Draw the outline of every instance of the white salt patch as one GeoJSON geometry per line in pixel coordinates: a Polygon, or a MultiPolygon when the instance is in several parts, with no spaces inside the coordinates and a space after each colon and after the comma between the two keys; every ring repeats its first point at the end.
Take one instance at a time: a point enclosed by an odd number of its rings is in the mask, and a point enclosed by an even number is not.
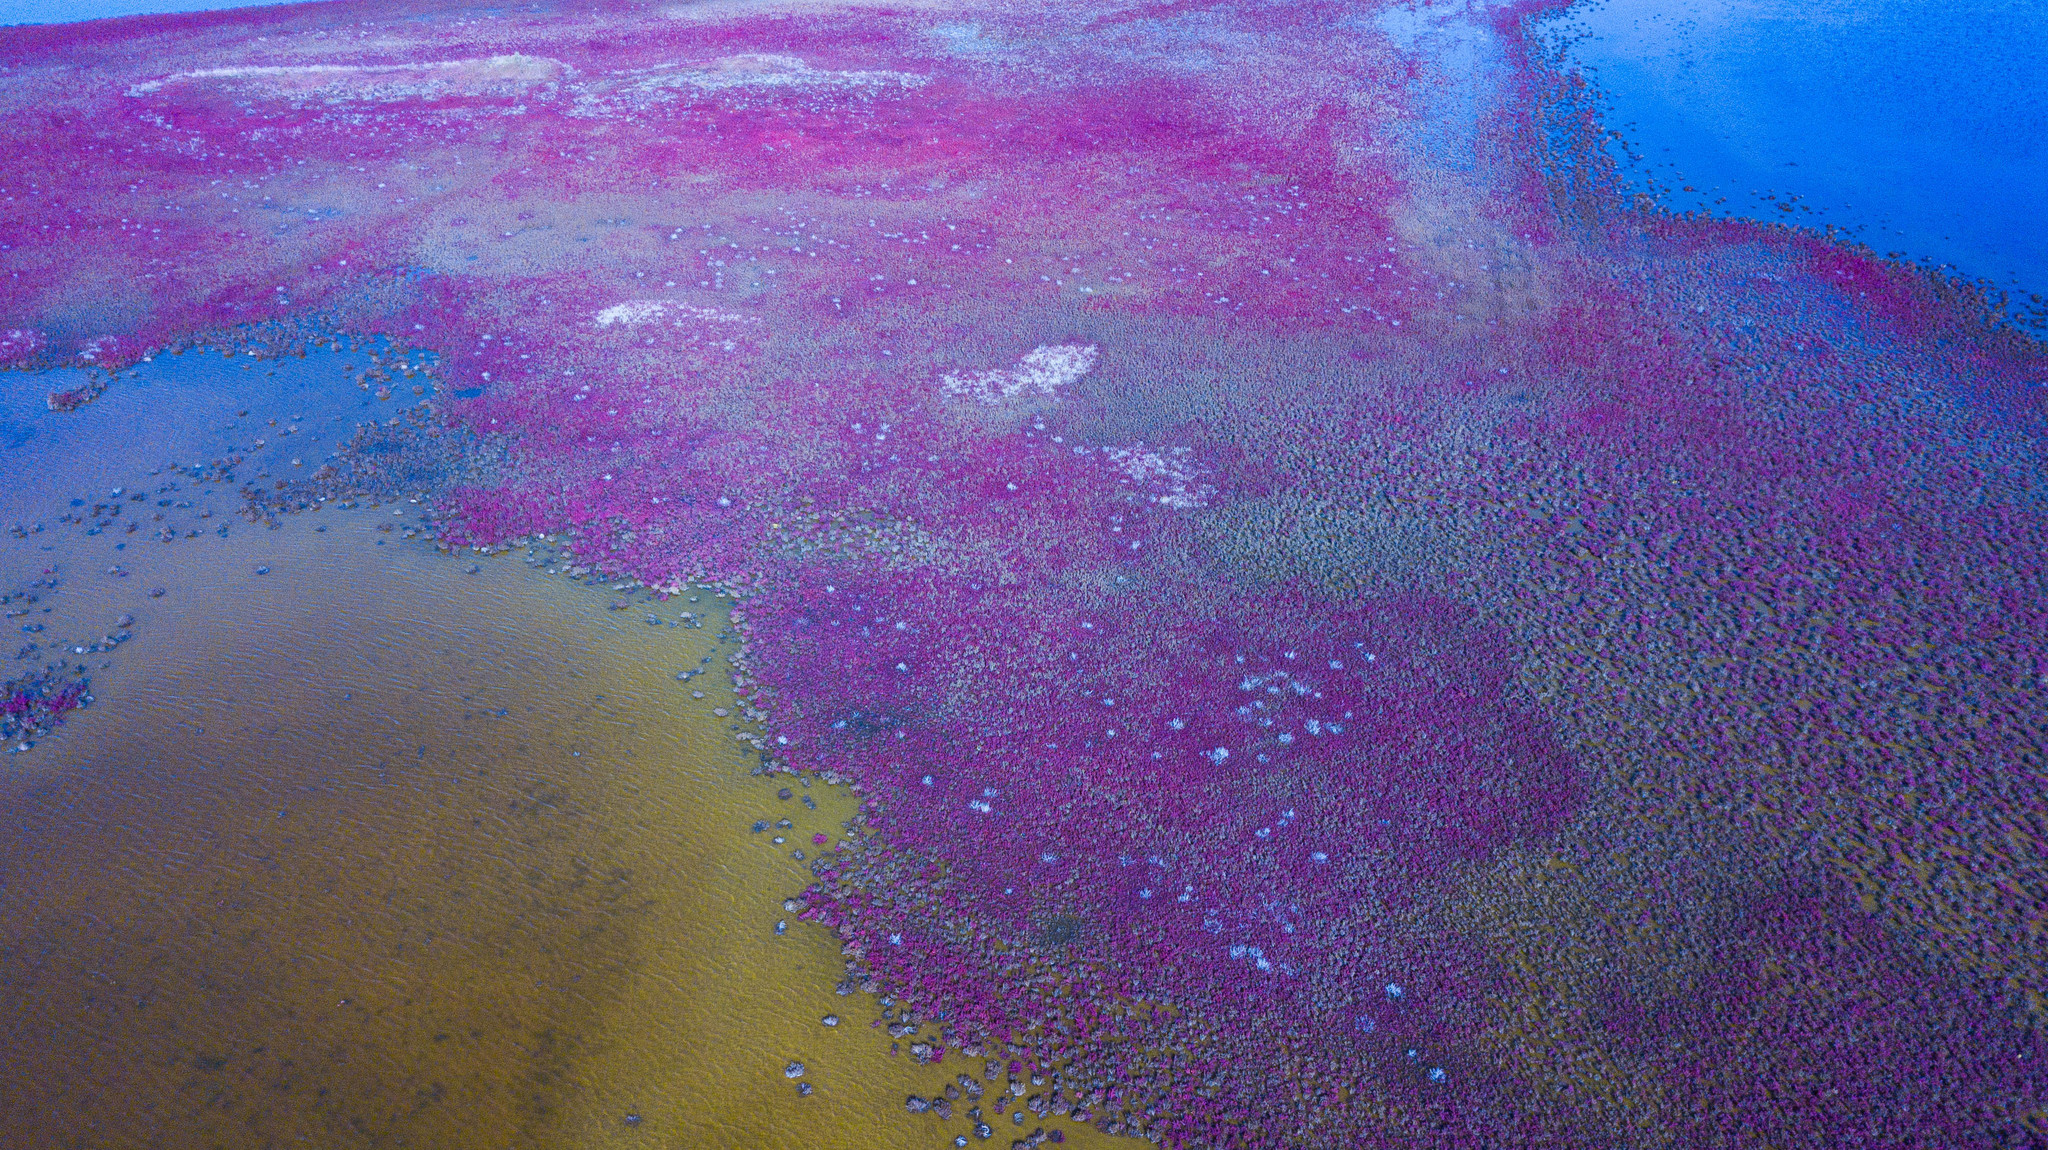
{"type": "Polygon", "coordinates": [[[867,99],[914,90],[930,82],[926,75],[890,70],[834,70],[815,67],[799,57],[764,53],[744,53],[698,62],[677,62],[610,75],[576,86],[576,115],[599,116],[638,111],[695,94],[716,96],[745,104],[748,98],[799,95],[867,99]]]}
{"type": "Polygon", "coordinates": [[[888,88],[911,89],[928,83],[928,77],[912,73],[881,70],[828,70],[815,68],[800,58],[774,54],[744,53],[690,65],[671,65],[629,74],[635,77],[635,86],[643,90],[659,87],[690,87],[711,91],[735,88],[855,88],[872,90],[888,88]]]}
{"type": "Polygon", "coordinates": [[[281,94],[345,94],[364,98],[388,100],[501,91],[558,80],[570,71],[563,62],[547,58],[515,54],[411,64],[373,65],[344,65],[334,64],[235,66],[179,73],[131,86],[126,94],[135,98],[175,85],[197,82],[216,82],[260,87],[281,94]]]}
{"type": "Polygon", "coordinates": [[[43,343],[40,330],[15,328],[0,331],[0,361],[25,357],[40,349],[43,343]]]}
{"type": "Polygon", "coordinates": [[[1077,381],[1092,371],[1099,355],[1095,345],[1042,345],[1023,356],[1015,367],[945,375],[940,382],[941,394],[993,406],[1020,399],[1056,398],[1059,389],[1077,381]]]}
{"type": "Polygon", "coordinates": [[[598,326],[642,326],[670,316],[678,327],[689,321],[753,324],[760,322],[753,317],[659,299],[628,300],[601,310],[594,317],[598,326]]]}
{"type": "Polygon", "coordinates": [[[1187,448],[1176,448],[1164,454],[1136,446],[1105,448],[1105,457],[1135,484],[1147,490],[1152,501],[1169,508],[1184,510],[1202,507],[1215,495],[1215,488],[1200,482],[1187,448]]]}

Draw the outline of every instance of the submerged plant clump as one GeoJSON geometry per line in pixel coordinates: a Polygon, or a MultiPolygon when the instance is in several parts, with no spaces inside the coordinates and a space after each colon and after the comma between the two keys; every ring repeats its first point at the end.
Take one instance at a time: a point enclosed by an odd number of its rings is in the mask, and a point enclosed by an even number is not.
{"type": "Polygon", "coordinates": [[[1647,215],[1615,195],[1574,82],[1531,56],[1527,4],[1492,15],[1387,15],[1366,4],[595,5],[556,15],[328,6],[11,33],[0,353],[23,365],[126,362],[179,339],[308,314],[436,351],[444,435],[408,423],[360,437],[344,471],[250,496],[258,517],[344,490],[418,490],[476,444],[507,452],[439,495],[444,543],[572,534],[579,565],[665,589],[696,579],[740,593],[741,696],[765,767],[854,781],[864,817],[819,859],[799,916],[838,934],[852,980],[934,1027],[907,1045],[919,1061],[974,1058],[1042,1087],[1031,1112],[1179,1145],[2002,1145],[2045,1136],[2042,745],[2044,517],[2038,466],[2048,359],[1949,286],[1796,231],[1647,215]]]}
{"type": "MultiPolygon", "coordinates": [[[[51,605],[38,606],[65,584],[54,569],[47,568],[27,587],[0,595],[5,622],[19,644],[12,651],[0,685],[0,748],[10,754],[28,751],[42,738],[64,726],[72,712],[92,705],[90,665],[75,658],[109,653],[132,637],[133,616],[123,615],[112,632],[93,639],[51,630],[71,620],[55,617],[51,605]]],[[[33,534],[27,527],[17,524],[12,533],[21,538],[33,534]]]]}
{"type": "Polygon", "coordinates": [[[68,713],[90,703],[88,678],[68,673],[68,668],[44,666],[32,673],[17,676],[0,687],[0,745],[10,750],[24,749],[36,739],[63,725],[68,713]]]}

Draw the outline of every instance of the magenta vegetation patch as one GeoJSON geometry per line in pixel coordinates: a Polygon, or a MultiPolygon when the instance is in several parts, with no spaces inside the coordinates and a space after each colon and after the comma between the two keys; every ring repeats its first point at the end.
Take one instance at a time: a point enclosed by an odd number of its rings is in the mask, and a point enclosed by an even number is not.
{"type": "MultiPolygon", "coordinates": [[[[2048,1137],[2044,728],[2043,354],[1954,286],[1799,232],[1655,216],[1614,196],[1577,83],[1533,55],[1524,5],[1446,14],[1352,3],[702,3],[485,7],[336,4],[6,32],[0,204],[0,354],[16,365],[125,364],[182,340],[229,337],[277,354],[310,329],[373,333],[438,355],[440,416],[511,455],[507,481],[441,491],[454,539],[481,545],[570,530],[583,562],[659,585],[716,580],[736,589],[764,765],[851,780],[866,797],[867,831],[824,855],[803,916],[838,934],[856,976],[942,1028],[912,1054],[1060,1073],[1063,1115],[1174,1146],[2010,1146],[2048,1137]]],[[[77,699],[11,685],[9,725],[52,721],[77,699]]]]}

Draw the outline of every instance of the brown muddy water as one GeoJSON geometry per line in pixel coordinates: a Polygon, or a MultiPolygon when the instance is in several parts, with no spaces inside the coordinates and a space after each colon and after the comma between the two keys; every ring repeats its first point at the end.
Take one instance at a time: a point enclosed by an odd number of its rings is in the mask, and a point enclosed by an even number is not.
{"type": "Polygon", "coordinates": [[[194,353],[146,365],[82,411],[62,416],[43,407],[58,378],[0,375],[0,530],[0,590],[35,594],[10,601],[4,678],[60,650],[90,675],[94,704],[28,750],[0,756],[0,1136],[7,1147],[926,1147],[1007,1144],[1038,1126],[1061,1128],[1071,1146],[1108,1141],[1065,1123],[995,1119],[993,1140],[972,1139],[970,1120],[905,1114],[905,1100],[983,1065],[954,1056],[930,1068],[892,1054],[876,999],[834,992],[843,971],[835,938],[782,908],[810,877],[792,853],[843,834],[856,802],[844,789],[753,777],[734,737],[723,598],[707,589],[664,601],[550,572],[547,552],[444,556],[413,536],[420,508],[408,501],[301,512],[271,531],[234,517],[240,500],[174,469],[243,448],[245,477],[316,464],[362,420],[395,414],[349,380],[342,352],[274,363],[194,353]]]}

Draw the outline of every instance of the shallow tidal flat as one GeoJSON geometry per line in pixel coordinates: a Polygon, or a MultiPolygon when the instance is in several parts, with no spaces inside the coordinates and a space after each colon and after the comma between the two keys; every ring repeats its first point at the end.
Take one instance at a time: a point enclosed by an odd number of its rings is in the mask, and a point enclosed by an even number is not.
{"type": "MultiPolygon", "coordinates": [[[[0,1117],[10,1146],[927,1146],[948,1144],[972,1123],[904,1114],[904,1102],[969,1069],[957,1055],[928,1068],[891,1054],[874,997],[833,993],[843,972],[836,938],[782,908],[811,878],[792,853],[841,836],[857,802],[845,789],[751,776],[753,750],[735,741],[723,598],[706,589],[671,598],[581,583],[524,549],[489,557],[438,554],[421,535],[411,502],[291,513],[273,530],[234,515],[234,493],[150,468],[283,426],[328,429],[322,454],[359,420],[393,414],[345,378],[337,352],[299,362],[170,356],[70,416],[41,409],[49,377],[9,376],[5,431],[16,454],[5,517],[43,530],[0,539],[0,574],[16,597],[9,639],[38,645],[13,670],[76,636],[134,635],[106,651],[63,652],[88,671],[94,702],[30,749],[0,759],[0,1117]],[[205,525],[194,537],[57,521],[72,499],[156,490],[176,481],[164,523],[205,525]]],[[[310,460],[313,431],[282,441],[310,460]]]]}

